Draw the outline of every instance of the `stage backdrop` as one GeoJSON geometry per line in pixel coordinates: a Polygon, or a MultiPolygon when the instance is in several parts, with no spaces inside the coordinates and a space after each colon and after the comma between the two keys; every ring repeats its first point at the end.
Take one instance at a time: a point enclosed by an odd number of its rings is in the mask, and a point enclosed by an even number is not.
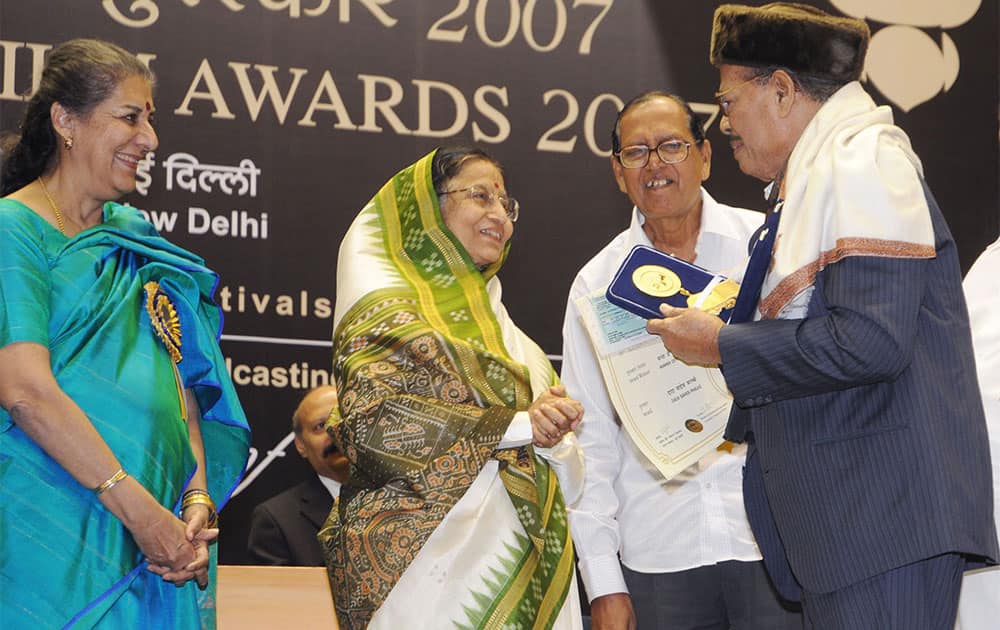
{"type": "MultiPolygon", "coordinates": [[[[156,99],[160,147],[141,169],[138,192],[128,197],[170,239],[201,254],[222,276],[217,296],[226,316],[223,347],[254,433],[248,478],[222,517],[221,562],[244,562],[248,520],[253,505],[310,474],[289,440],[290,413],[307,388],[330,381],[330,337],[337,253],[342,235],[359,209],[393,173],[438,145],[462,141],[486,146],[507,166],[509,191],[523,202],[510,259],[502,273],[506,303],[514,319],[552,356],[561,353],[560,330],[567,290],[578,268],[627,224],[630,206],[614,184],[609,169],[610,126],[621,102],[642,91],[661,88],[684,95],[707,117],[715,150],[710,189],[720,201],[762,210],[761,184],[740,174],[719,128],[712,96],[719,78],[707,60],[711,18],[717,3],[693,0],[0,0],[0,129],[15,129],[49,48],[66,39],[84,36],[110,39],[143,56],[158,76],[156,99]]],[[[997,148],[998,6],[993,0],[838,0],[813,2],[826,11],[867,18],[874,34],[865,84],[877,101],[890,105],[923,160],[928,179],[956,235],[966,268],[998,232],[997,148]]]]}

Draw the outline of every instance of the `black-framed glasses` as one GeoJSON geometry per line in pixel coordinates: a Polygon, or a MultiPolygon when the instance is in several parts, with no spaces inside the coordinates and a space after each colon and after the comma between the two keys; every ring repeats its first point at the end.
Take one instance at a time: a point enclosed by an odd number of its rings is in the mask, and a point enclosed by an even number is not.
{"type": "Polygon", "coordinates": [[[763,76],[755,76],[743,82],[736,85],[715,93],[714,96],[721,110],[723,115],[728,116],[730,108],[731,101],[722,97],[750,83],[771,76],[769,75],[765,75],[763,76]]]}
{"type": "MultiPolygon", "coordinates": [[[[687,159],[690,147],[692,143],[678,140],[667,140],[656,146],[655,150],[660,160],[666,164],[672,164],[682,162],[687,159]]],[[[648,163],[650,155],[654,148],[643,145],[631,145],[622,148],[616,155],[624,168],[644,168],[648,163]]]]}
{"type": "Polygon", "coordinates": [[[474,201],[484,209],[488,209],[492,205],[494,201],[497,201],[504,211],[508,219],[512,222],[516,222],[519,215],[519,202],[514,198],[503,193],[490,191],[485,186],[479,185],[473,185],[468,187],[438,192],[438,196],[461,193],[466,193],[466,197],[474,201]]]}

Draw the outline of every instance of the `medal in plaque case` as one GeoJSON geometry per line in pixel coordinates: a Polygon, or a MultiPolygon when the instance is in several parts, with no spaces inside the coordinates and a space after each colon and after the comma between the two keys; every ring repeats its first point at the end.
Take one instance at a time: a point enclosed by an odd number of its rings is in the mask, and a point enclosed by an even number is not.
{"type": "Polygon", "coordinates": [[[625,259],[607,290],[606,295],[609,302],[645,319],[660,318],[659,306],[664,303],[681,308],[699,308],[716,315],[727,321],[735,303],[740,284],[730,279],[644,245],[634,247],[625,259]]]}

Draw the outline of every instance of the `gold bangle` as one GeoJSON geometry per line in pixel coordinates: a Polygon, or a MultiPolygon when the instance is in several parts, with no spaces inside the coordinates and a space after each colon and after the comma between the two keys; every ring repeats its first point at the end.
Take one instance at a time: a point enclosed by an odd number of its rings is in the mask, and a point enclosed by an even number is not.
{"type": "Polygon", "coordinates": [[[181,511],[182,515],[184,510],[193,505],[198,504],[205,505],[209,510],[209,518],[206,526],[213,529],[218,523],[218,513],[215,505],[207,491],[196,489],[186,491],[182,496],[181,511]]]}
{"type": "Polygon", "coordinates": [[[129,475],[121,468],[100,485],[92,489],[98,497],[99,496],[113,487],[126,478],[129,475]]]}
{"type": "Polygon", "coordinates": [[[196,489],[189,489],[183,493],[181,505],[182,510],[186,507],[195,503],[199,503],[207,505],[215,512],[216,507],[209,494],[206,490],[196,489]]]}

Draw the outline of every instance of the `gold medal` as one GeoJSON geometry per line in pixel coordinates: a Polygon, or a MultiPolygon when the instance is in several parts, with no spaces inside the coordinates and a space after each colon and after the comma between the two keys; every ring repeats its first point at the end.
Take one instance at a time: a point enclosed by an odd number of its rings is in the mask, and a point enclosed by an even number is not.
{"type": "Polygon", "coordinates": [[[669,297],[679,292],[683,286],[677,274],[668,268],[657,265],[643,265],[633,270],[632,279],[634,286],[644,293],[656,297],[669,297]]]}

